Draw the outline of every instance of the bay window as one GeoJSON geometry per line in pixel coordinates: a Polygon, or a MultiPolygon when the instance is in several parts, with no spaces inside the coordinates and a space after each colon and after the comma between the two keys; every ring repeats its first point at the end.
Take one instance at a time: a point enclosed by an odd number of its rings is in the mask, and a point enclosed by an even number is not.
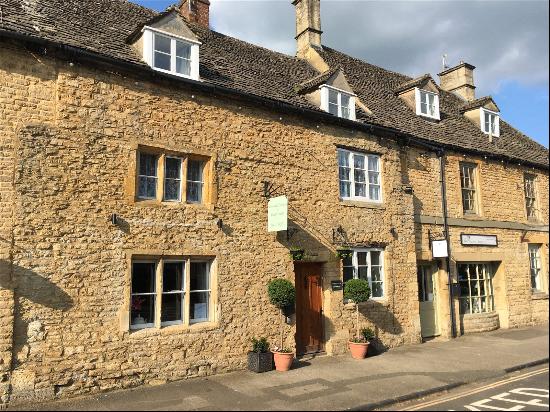
{"type": "Polygon", "coordinates": [[[493,284],[492,286],[493,270],[492,264],[488,263],[469,263],[465,264],[458,264],[458,280],[460,288],[460,314],[484,313],[494,311],[493,284]]]}

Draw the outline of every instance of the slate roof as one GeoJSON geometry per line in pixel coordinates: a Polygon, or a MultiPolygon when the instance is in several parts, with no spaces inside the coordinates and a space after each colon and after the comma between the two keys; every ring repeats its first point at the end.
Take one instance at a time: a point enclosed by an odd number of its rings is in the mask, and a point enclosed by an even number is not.
{"type": "Polygon", "coordinates": [[[430,74],[424,74],[424,75],[403,83],[396,88],[394,92],[399,93],[418,86],[422,84],[426,81],[429,80],[433,80],[430,74]]]}
{"type": "MultiPolygon", "coordinates": [[[[491,143],[486,135],[461,113],[466,102],[453,94],[440,90],[441,122],[430,121],[418,116],[396,95],[395,90],[404,84],[415,80],[410,77],[375,66],[324,46],[320,53],[331,69],[342,68],[350,85],[361,100],[372,112],[372,117],[358,109],[357,116],[358,120],[399,130],[405,133],[448,146],[508,157],[548,167],[548,149],[535,142],[502,120],[500,126],[501,137],[491,143]]],[[[0,31],[14,32],[63,44],[147,68],[139,56],[126,40],[141,25],[158,15],[158,13],[125,0],[3,0],[0,4],[0,31]]],[[[191,24],[191,28],[202,43],[201,48],[200,76],[202,81],[300,107],[320,111],[309,102],[304,94],[298,93],[295,86],[318,82],[319,73],[306,61],[279,53],[191,24]]]]}
{"type": "Polygon", "coordinates": [[[474,100],[465,104],[461,109],[462,114],[463,113],[470,110],[485,106],[486,104],[491,103],[498,107],[495,102],[491,96],[486,96],[474,100]]]}

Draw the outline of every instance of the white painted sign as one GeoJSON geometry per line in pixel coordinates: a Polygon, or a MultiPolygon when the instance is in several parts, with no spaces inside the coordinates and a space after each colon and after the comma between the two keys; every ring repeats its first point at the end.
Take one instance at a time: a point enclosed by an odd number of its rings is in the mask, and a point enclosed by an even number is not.
{"type": "Polygon", "coordinates": [[[281,196],[270,199],[268,203],[268,232],[284,231],[288,229],[288,200],[286,196],[281,196]]]}
{"type": "Polygon", "coordinates": [[[498,241],[496,235],[485,235],[465,234],[461,234],[461,241],[462,245],[481,246],[498,246],[498,241]]]}
{"type": "Polygon", "coordinates": [[[447,242],[446,240],[433,240],[432,243],[432,254],[433,258],[443,258],[448,257],[448,253],[447,242]]]}

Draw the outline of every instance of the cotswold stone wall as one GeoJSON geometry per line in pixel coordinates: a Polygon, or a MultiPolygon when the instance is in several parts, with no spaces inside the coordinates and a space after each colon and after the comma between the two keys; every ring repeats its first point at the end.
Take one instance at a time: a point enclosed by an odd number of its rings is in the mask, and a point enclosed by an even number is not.
{"type": "MultiPolygon", "coordinates": [[[[17,126],[0,119],[14,142],[15,162],[13,205],[13,264],[14,314],[11,381],[12,403],[92,393],[147,383],[152,384],[244,368],[251,337],[267,336],[274,345],[277,341],[278,311],[269,304],[265,284],[276,276],[294,280],[294,265],[288,253],[290,247],[303,247],[310,261],[324,262],[324,331],[328,353],[343,353],[354,324],[353,307],[343,305],[342,292],[331,292],[330,280],[341,279],[340,261],[334,256],[336,241],[358,246],[384,246],[386,299],[362,306],[362,325],[375,328],[383,345],[392,346],[420,341],[419,331],[412,196],[404,192],[401,150],[394,142],[294,118],[242,103],[204,95],[173,84],[153,85],[136,78],[92,70],[2,47],[0,51],[2,92],[22,97],[1,100],[3,113],[21,120],[17,126]],[[131,255],[162,256],[211,256],[216,258],[216,315],[212,322],[185,327],[177,326],[128,332],[131,255]],[[132,182],[138,144],[179,152],[207,154],[213,158],[214,205],[210,206],[134,203],[132,182]],[[382,158],[384,204],[378,205],[343,204],[339,199],[337,157],[337,144],[380,154],[382,158]],[[263,181],[268,181],[289,198],[292,237],[267,232],[267,202],[263,195],[263,181]],[[344,239],[333,239],[334,229],[342,226],[344,239]],[[120,223],[114,226],[109,219],[116,212],[120,223]]],[[[293,347],[295,326],[286,327],[286,345],[293,347]]]]}
{"type": "MultiPolygon", "coordinates": [[[[500,262],[495,268],[495,276],[493,280],[496,310],[499,315],[500,327],[517,327],[548,321],[548,207],[548,173],[514,164],[497,162],[480,158],[451,154],[447,157],[446,168],[448,203],[453,266],[452,273],[456,281],[456,262],[500,262]],[[461,161],[476,163],[478,167],[478,180],[480,212],[478,216],[464,217],[462,205],[459,165],[461,161]],[[528,248],[529,243],[541,244],[543,272],[542,272],[544,293],[534,295],[531,290],[528,248]],[[524,173],[536,174],[539,216],[538,222],[528,221],[526,216],[523,183],[524,173]],[[459,238],[462,233],[489,235],[498,235],[498,247],[463,246],[459,238]],[[529,230],[529,226],[538,226],[538,230],[529,230]],[[528,226],[518,228],[517,223],[528,226]]],[[[416,247],[418,259],[431,260],[429,234],[434,238],[443,238],[440,185],[433,182],[439,182],[439,159],[414,148],[408,155],[408,175],[413,186],[416,221],[416,247]],[[439,217],[437,224],[420,223],[420,216],[439,217]]],[[[481,330],[480,322],[465,321],[464,332],[481,330]]],[[[448,316],[442,316],[441,323],[448,323],[448,316]]],[[[494,323],[486,322],[488,329],[494,328],[494,323]]],[[[446,325],[445,334],[450,333],[446,325]]],[[[455,306],[458,314],[458,302],[455,306]]],[[[448,302],[443,305],[448,309],[448,302]]],[[[440,268],[445,266],[440,262],[440,268]]]]}

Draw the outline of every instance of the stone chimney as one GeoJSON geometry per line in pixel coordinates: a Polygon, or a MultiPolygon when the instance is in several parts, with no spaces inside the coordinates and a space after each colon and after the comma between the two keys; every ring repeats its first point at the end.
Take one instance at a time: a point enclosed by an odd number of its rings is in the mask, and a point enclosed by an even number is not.
{"type": "Polygon", "coordinates": [[[295,6],[296,12],[296,27],[297,55],[302,58],[307,52],[310,47],[321,48],[321,33],[320,0],[295,0],[291,3],[295,6]]]}
{"type": "Polygon", "coordinates": [[[475,66],[464,62],[461,62],[460,64],[454,67],[446,69],[439,74],[440,80],[440,87],[444,90],[455,93],[463,98],[467,101],[471,101],[475,100],[475,89],[473,73],[475,66]]]}
{"type": "Polygon", "coordinates": [[[180,13],[189,21],[197,24],[206,28],[209,28],[209,16],[210,0],[181,0],[179,7],[180,13]]]}

